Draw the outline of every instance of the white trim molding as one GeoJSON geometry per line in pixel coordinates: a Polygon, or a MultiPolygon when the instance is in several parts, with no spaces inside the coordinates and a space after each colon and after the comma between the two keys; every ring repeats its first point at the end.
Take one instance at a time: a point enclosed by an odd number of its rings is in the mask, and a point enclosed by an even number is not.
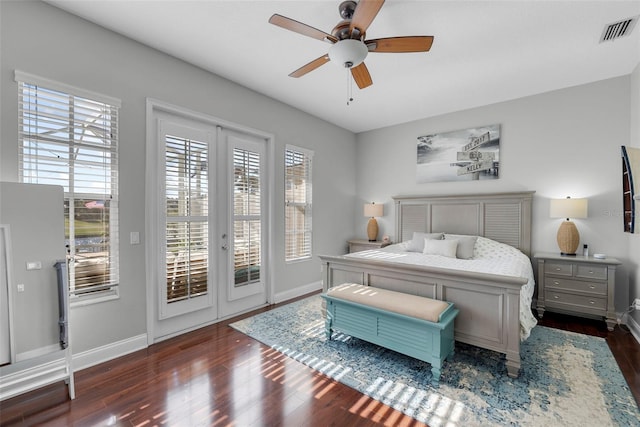
{"type": "Polygon", "coordinates": [[[140,350],[147,348],[147,333],[136,336],[112,343],[73,355],[73,365],[75,371],[87,368],[131,353],[140,350]]]}
{"type": "Polygon", "coordinates": [[[322,289],[322,281],[317,281],[309,284],[294,288],[294,289],[282,292],[276,293],[274,296],[274,302],[275,304],[279,303],[311,293],[322,289]]]}

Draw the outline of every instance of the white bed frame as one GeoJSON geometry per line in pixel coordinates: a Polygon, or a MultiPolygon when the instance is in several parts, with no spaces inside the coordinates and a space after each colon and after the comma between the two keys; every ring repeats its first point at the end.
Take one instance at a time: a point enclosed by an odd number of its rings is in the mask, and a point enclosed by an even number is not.
{"type": "MultiPolygon", "coordinates": [[[[509,377],[517,377],[520,366],[520,323],[519,319],[520,289],[527,282],[527,278],[452,270],[434,267],[408,265],[377,259],[368,259],[339,256],[320,256],[323,267],[323,289],[348,282],[378,287],[453,302],[460,312],[455,322],[455,340],[502,353],[506,355],[506,366],[509,377]]],[[[533,191],[512,193],[498,193],[474,195],[416,196],[394,197],[396,220],[396,240],[401,241],[411,240],[414,232],[444,232],[454,234],[480,235],[513,246],[531,257],[531,218],[533,191]]]]}

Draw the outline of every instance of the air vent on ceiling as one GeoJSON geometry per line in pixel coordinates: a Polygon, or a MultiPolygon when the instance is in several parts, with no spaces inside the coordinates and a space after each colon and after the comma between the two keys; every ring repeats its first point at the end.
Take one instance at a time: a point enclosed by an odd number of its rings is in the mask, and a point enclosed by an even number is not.
{"type": "Polygon", "coordinates": [[[638,16],[630,18],[624,20],[607,25],[604,29],[602,35],[600,39],[600,43],[608,41],[612,41],[619,38],[629,35],[632,31],[638,19],[638,16]]]}

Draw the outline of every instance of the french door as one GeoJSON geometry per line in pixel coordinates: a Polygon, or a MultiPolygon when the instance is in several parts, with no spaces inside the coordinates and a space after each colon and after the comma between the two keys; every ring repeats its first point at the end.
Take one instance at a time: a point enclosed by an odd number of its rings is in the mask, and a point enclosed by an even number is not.
{"type": "Polygon", "coordinates": [[[155,259],[151,261],[155,268],[148,318],[152,318],[152,342],[172,336],[264,304],[267,300],[265,253],[267,246],[268,215],[266,145],[265,139],[246,133],[221,127],[211,123],[158,112],[156,118],[155,171],[151,173],[157,197],[154,214],[155,234],[149,236],[150,247],[155,248],[155,259]]]}
{"type": "Polygon", "coordinates": [[[220,255],[220,283],[225,285],[219,288],[220,310],[220,317],[226,317],[246,310],[266,302],[265,263],[267,235],[267,198],[265,141],[253,136],[219,128],[218,132],[221,149],[226,150],[225,156],[226,176],[220,178],[220,185],[227,198],[226,212],[219,217],[221,247],[223,250],[220,255]]]}

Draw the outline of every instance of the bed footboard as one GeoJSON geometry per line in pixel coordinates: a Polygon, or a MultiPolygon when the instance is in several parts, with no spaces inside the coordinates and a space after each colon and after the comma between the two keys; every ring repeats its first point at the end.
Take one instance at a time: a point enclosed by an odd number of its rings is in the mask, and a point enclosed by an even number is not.
{"type": "Polygon", "coordinates": [[[505,354],[507,372],[510,377],[517,377],[520,366],[520,323],[519,319],[520,289],[527,282],[526,278],[450,270],[441,268],[398,264],[379,260],[359,259],[342,256],[320,256],[323,267],[323,292],[336,285],[349,282],[407,293],[454,303],[460,312],[455,321],[455,340],[505,354]]]}

